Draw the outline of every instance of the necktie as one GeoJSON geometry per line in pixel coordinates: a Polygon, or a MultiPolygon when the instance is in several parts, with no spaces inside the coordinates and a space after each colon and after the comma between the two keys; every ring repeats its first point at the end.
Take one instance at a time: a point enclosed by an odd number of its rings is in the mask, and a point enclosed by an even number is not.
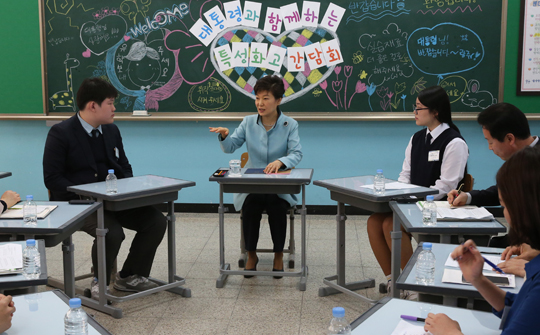
{"type": "Polygon", "coordinates": [[[429,132],[426,137],[426,145],[430,145],[431,144],[432,136],[429,132]]]}
{"type": "Polygon", "coordinates": [[[99,135],[99,131],[97,129],[93,129],[91,133],[92,133],[92,137],[97,138],[99,135]]]}

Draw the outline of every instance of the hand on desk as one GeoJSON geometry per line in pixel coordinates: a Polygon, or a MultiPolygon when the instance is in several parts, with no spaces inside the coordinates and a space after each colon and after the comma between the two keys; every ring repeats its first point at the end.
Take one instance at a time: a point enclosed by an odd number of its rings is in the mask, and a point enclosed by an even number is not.
{"type": "Polygon", "coordinates": [[[507,247],[501,255],[501,259],[508,261],[512,255],[517,255],[516,258],[525,260],[530,261],[540,254],[540,251],[532,248],[528,244],[524,243],[517,246],[513,246],[507,247]]]}
{"type": "Polygon", "coordinates": [[[227,137],[229,133],[229,129],[228,128],[220,127],[209,127],[210,132],[218,133],[222,135],[221,136],[223,140],[227,137]]]}
{"type": "Polygon", "coordinates": [[[528,261],[524,259],[513,258],[509,260],[498,264],[498,267],[507,274],[513,274],[520,277],[525,277],[526,273],[525,270],[525,266],[528,262],[528,261]]]}
{"type": "Polygon", "coordinates": [[[457,190],[453,190],[447,193],[447,197],[449,204],[456,206],[461,206],[466,205],[466,203],[468,199],[467,193],[465,192],[458,193],[458,191],[457,190]]]}
{"type": "Polygon", "coordinates": [[[461,329],[458,322],[449,318],[448,316],[442,313],[437,314],[429,313],[427,318],[426,318],[424,330],[430,332],[434,335],[447,335],[462,334],[461,329]]]}
{"type": "Polygon", "coordinates": [[[264,169],[264,173],[268,174],[271,173],[277,173],[281,167],[285,166],[284,165],[281,161],[277,160],[273,162],[267,165],[268,166],[264,169]]]}
{"type": "Polygon", "coordinates": [[[475,283],[479,281],[483,276],[482,272],[483,268],[484,260],[481,254],[477,248],[475,243],[471,240],[467,240],[464,244],[457,247],[455,249],[451,254],[452,259],[457,260],[464,277],[467,281],[476,286],[475,283]]]}
{"type": "Polygon", "coordinates": [[[21,199],[19,194],[13,191],[9,190],[8,190],[1,196],[0,200],[2,200],[6,202],[8,208],[12,207],[14,205],[20,201],[21,199]]]}
{"type": "Polygon", "coordinates": [[[10,328],[13,315],[15,311],[14,303],[11,296],[5,296],[0,293],[0,333],[2,333],[10,328]]]}

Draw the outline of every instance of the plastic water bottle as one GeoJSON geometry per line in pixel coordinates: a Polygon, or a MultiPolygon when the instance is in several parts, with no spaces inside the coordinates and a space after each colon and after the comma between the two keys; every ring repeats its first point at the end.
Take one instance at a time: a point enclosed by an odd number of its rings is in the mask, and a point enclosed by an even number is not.
{"type": "Polygon", "coordinates": [[[422,211],[423,221],[423,225],[426,226],[435,226],[437,223],[437,207],[433,200],[435,200],[434,199],[433,195],[428,195],[422,211]]]}
{"type": "Polygon", "coordinates": [[[345,309],[342,307],[334,307],[332,311],[333,317],[330,322],[327,332],[327,335],[347,334],[350,335],[351,333],[351,327],[349,323],[345,318],[345,309]]]}
{"type": "Polygon", "coordinates": [[[416,267],[416,278],[417,284],[430,285],[434,283],[436,259],[432,251],[432,243],[424,242],[422,246],[423,249],[418,256],[416,267]]]}
{"type": "Polygon", "coordinates": [[[108,174],[106,178],[106,193],[109,194],[116,194],[117,192],[117,178],[114,173],[114,171],[113,169],[109,169],[108,172],[108,174]]]}
{"type": "Polygon", "coordinates": [[[382,169],[378,169],[377,172],[377,173],[374,178],[374,190],[376,194],[384,194],[385,192],[385,180],[382,169]]]}
{"type": "Polygon", "coordinates": [[[37,248],[35,239],[30,239],[26,241],[26,247],[23,251],[23,269],[25,277],[29,279],[38,279],[41,273],[40,268],[40,254],[37,248]]]}
{"type": "Polygon", "coordinates": [[[31,195],[27,195],[26,197],[26,201],[23,205],[23,220],[25,225],[30,226],[36,226],[37,224],[37,206],[35,202],[33,200],[33,196],[31,195]]]}
{"type": "Polygon", "coordinates": [[[69,300],[69,304],[70,310],[66,314],[64,319],[64,323],[65,335],[88,335],[88,325],[86,312],[81,308],[81,300],[78,298],[73,298],[69,300]]]}

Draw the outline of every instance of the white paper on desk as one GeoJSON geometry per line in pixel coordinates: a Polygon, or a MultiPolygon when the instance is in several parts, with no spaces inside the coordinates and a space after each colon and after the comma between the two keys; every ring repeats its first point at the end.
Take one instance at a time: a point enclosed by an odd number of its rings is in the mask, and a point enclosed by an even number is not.
{"type": "MultiPolygon", "coordinates": [[[[444,269],[443,277],[442,278],[442,282],[447,283],[452,283],[466,285],[473,285],[464,281],[463,283],[462,276],[462,271],[458,269],[444,269]]],[[[515,275],[507,274],[500,274],[495,272],[489,271],[491,272],[483,272],[485,276],[498,277],[504,277],[508,278],[509,284],[508,286],[499,284],[495,284],[500,287],[512,288],[516,287],[515,279],[515,275]]]]}
{"type": "Polygon", "coordinates": [[[494,219],[493,215],[483,207],[478,208],[467,209],[461,208],[437,208],[437,219],[449,218],[462,219],[460,220],[471,219],[475,219],[479,220],[484,219],[494,219]]]}
{"type": "MultiPolygon", "coordinates": [[[[505,261],[500,259],[500,256],[494,255],[482,254],[483,258],[484,257],[496,265],[503,262],[505,261]]],[[[452,254],[449,254],[449,255],[445,263],[445,267],[450,267],[459,268],[459,263],[456,261],[450,256],[452,254]]],[[[485,270],[489,271],[493,271],[492,267],[486,262],[485,261],[483,268],[485,270]]]]}
{"type": "Polygon", "coordinates": [[[4,245],[0,245],[0,272],[10,273],[11,271],[23,268],[22,251],[22,245],[17,243],[9,243],[4,245]]]}
{"type": "MultiPolygon", "coordinates": [[[[5,212],[0,215],[0,218],[5,219],[22,219],[23,217],[23,205],[17,205],[12,207],[5,212]]],[[[59,206],[53,205],[55,206],[38,205],[37,208],[37,215],[38,219],[42,219],[49,215],[52,211],[58,207],[59,206]]]]}
{"type": "MultiPolygon", "coordinates": [[[[474,205],[454,206],[449,203],[447,202],[449,201],[434,201],[434,202],[438,209],[439,208],[446,208],[451,209],[449,208],[458,209],[471,209],[478,208],[478,207],[474,205]]],[[[418,201],[417,204],[420,210],[422,210],[424,205],[425,205],[426,201],[418,201]]]]}
{"type": "MultiPolygon", "coordinates": [[[[389,183],[385,183],[385,190],[396,190],[403,189],[416,188],[421,186],[416,185],[403,183],[399,182],[391,182],[389,183]]],[[[364,185],[360,187],[363,187],[361,188],[374,189],[374,185],[372,184],[368,185],[364,185]]]]}
{"type": "Polygon", "coordinates": [[[429,332],[425,332],[424,327],[424,323],[418,322],[414,322],[402,320],[400,320],[400,321],[394,330],[391,335],[430,335],[431,333],[429,332]]]}

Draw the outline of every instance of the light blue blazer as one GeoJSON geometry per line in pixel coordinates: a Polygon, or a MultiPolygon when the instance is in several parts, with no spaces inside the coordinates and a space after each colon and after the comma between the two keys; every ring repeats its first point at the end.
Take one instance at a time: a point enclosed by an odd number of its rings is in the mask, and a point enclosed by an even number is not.
{"type": "MultiPolygon", "coordinates": [[[[280,112],[275,126],[267,132],[260,119],[257,124],[259,114],[246,116],[237,129],[224,140],[220,140],[222,135],[218,134],[223,152],[228,153],[232,153],[246,143],[247,151],[249,155],[249,159],[245,166],[247,168],[264,168],[270,163],[276,160],[280,160],[284,164],[287,169],[295,167],[301,160],[303,155],[301,151],[300,139],[298,132],[298,123],[293,119],[285,115],[280,112]]],[[[236,210],[240,211],[245,200],[248,194],[234,194],[234,205],[236,210]]],[[[295,195],[283,194],[277,195],[286,201],[292,206],[296,205],[297,199],[295,195]]]]}

